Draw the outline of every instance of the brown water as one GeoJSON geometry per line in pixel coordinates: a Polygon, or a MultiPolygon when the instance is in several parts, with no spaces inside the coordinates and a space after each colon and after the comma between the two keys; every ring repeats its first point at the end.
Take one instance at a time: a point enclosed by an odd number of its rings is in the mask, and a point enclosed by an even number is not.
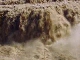
{"type": "Polygon", "coordinates": [[[50,46],[49,47],[49,48],[52,53],[52,55],[55,59],[53,60],[80,60],[80,31],[79,33],[80,29],[80,24],[78,24],[78,25],[73,27],[71,33],[71,35],[63,39],[63,38],[50,46]]]}
{"type": "Polygon", "coordinates": [[[79,33],[80,29],[80,24],[79,24],[77,25],[72,28],[71,35],[64,38],[60,39],[56,42],[50,45],[44,45],[40,40],[40,39],[31,40],[28,42],[24,44],[25,43],[21,44],[17,43],[13,43],[13,44],[9,46],[10,45],[0,46],[0,60],[80,60],[79,56],[80,58],[80,31],[79,33]]]}

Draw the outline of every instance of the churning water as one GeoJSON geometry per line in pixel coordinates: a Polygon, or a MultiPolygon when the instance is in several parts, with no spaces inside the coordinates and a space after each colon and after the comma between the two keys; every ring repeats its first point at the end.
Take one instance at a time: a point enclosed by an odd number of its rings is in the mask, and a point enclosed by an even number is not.
{"type": "Polygon", "coordinates": [[[24,44],[21,44],[15,43],[9,46],[10,45],[0,46],[0,60],[80,60],[80,31],[79,33],[80,29],[80,24],[77,25],[73,27],[72,26],[72,30],[70,36],[68,36],[64,38],[62,38],[56,42],[55,42],[50,45],[45,45],[44,47],[44,45],[40,40],[40,39],[31,40],[28,42],[24,44]]]}
{"type": "Polygon", "coordinates": [[[55,60],[80,60],[80,24],[78,24],[78,25],[73,27],[71,33],[71,35],[58,41],[50,46],[49,47],[50,51],[52,52],[52,56],[53,56],[55,60]]]}

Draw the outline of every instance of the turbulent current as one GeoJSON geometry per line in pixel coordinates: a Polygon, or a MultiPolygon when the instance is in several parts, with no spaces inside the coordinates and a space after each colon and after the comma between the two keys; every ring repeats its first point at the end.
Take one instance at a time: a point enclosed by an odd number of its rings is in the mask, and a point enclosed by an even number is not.
{"type": "Polygon", "coordinates": [[[79,56],[80,58],[80,31],[79,33],[80,29],[80,24],[79,24],[73,27],[72,28],[70,36],[65,37],[58,40],[56,41],[58,42],[55,42],[50,45],[44,45],[40,40],[40,39],[31,40],[28,42],[24,44],[25,43],[19,44],[14,42],[12,45],[8,45],[2,46],[0,48],[0,60],[80,60],[79,56]]]}
{"type": "Polygon", "coordinates": [[[60,60],[58,59],[63,60],[80,60],[79,56],[80,58],[80,46],[79,48],[80,44],[80,31],[79,33],[80,29],[80,24],[78,24],[78,25],[73,27],[71,33],[71,35],[65,38],[58,41],[50,46],[52,55],[53,56],[57,57],[54,59],[56,60],[60,60]]]}
{"type": "MultiPolygon", "coordinates": [[[[0,6],[0,60],[80,60],[80,28],[80,24],[76,24],[80,22],[80,2],[75,2],[69,1],[65,3],[64,4],[64,0],[63,2],[59,2],[41,3],[39,5],[36,1],[36,4],[32,4],[28,3],[24,4],[18,3],[10,3],[12,5],[4,5],[9,3],[7,3],[1,2],[0,3],[3,3],[0,6]]],[[[36,0],[30,0],[34,2],[36,0]]],[[[27,0],[25,1],[29,2],[27,0]]],[[[39,0],[42,1],[44,0],[39,0]]],[[[50,0],[46,0],[48,1],[50,0]]]]}

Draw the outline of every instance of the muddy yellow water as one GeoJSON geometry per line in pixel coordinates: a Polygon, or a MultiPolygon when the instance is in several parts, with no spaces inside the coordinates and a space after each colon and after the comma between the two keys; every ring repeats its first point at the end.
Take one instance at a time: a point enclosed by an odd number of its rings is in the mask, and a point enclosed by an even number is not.
{"type": "Polygon", "coordinates": [[[65,37],[60,39],[53,43],[49,45],[45,45],[41,42],[40,38],[33,40],[31,40],[24,44],[23,42],[22,44],[13,42],[13,44],[9,45],[0,46],[0,60],[80,60],[80,31],[79,33],[80,29],[80,24],[77,25],[73,27],[72,28],[70,36],[65,37]]]}

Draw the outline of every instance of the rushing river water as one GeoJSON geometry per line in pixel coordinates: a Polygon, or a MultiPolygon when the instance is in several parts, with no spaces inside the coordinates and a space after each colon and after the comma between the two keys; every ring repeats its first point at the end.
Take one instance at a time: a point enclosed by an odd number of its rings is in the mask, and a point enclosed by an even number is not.
{"type": "Polygon", "coordinates": [[[54,44],[49,45],[45,45],[44,47],[44,44],[39,40],[41,39],[31,40],[25,44],[21,44],[15,43],[11,45],[8,45],[0,46],[0,60],[80,60],[80,24],[77,25],[72,28],[72,30],[70,36],[68,36],[59,40],[58,41],[53,43],[54,44]]]}
{"type": "Polygon", "coordinates": [[[53,56],[58,58],[55,58],[55,60],[80,60],[80,24],[78,24],[78,25],[73,27],[71,33],[71,35],[65,38],[58,41],[50,46],[51,49],[50,49],[52,53],[53,56]]]}

